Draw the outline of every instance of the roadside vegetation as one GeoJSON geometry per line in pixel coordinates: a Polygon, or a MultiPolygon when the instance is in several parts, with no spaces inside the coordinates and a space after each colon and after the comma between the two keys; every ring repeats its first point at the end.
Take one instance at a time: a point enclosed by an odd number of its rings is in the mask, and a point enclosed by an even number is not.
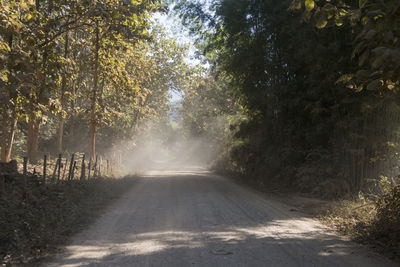
{"type": "Polygon", "coordinates": [[[343,234],[349,236],[353,239],[369,246],[395,260],[400,260],[400,210],[399,206],[400,194],[400,186],[398,185],[391,188],[386,192],[374,201],[369,199],[361,201],[353,201],[345,200],[332,202],[328,205],[324,206],[319,215],[320,219],[329,225],[334,227],[343,234]]]}
{"type": "Polygon", "coordinates": [[[18,175],[7,181],[8,194],[0,198],[0,255],[2,266],[32,265],[54,254],[60,247],[68,242],[70,236],[87,227],[113,200],[117,199],[124,193],[128,191],[135,182],[134,178],[117,179],[113,178],[99,178],[83,181],[64,181],[60,183],[43,185],[41,177],[30,175],[27,180],[28,184],[24,188],[23,181],[23,175],[18,175]]]}
{"type": "Polygon", "coordinates": [[[398,199],[400,140],[399,100],[400,78],[400,6],[398,0],[378,1],[374,0],[356,1],[271,0],[263,1],[237,0],[208,1],[206,5],[196,0],[180,0],[174,9],[197,38],[197,44],[210,64],[210,78],[191,95],[184,99],[187,108],[184,123],[190,131],[210,136],[220,147],[218,159],[214,163],[214,169],[224,173],[234,173],[250,184],[265,188],[293,191],[331,200],[347,199],[332,205],[323,219],[356,239],[374,241],[376,247],[399,251],[399,216],[400,209],[398,199]],[[220,126],[216,132],[215,123],[216,117],[220,126]],[[384,190],[379,184],[385,183],[384,190]]]}

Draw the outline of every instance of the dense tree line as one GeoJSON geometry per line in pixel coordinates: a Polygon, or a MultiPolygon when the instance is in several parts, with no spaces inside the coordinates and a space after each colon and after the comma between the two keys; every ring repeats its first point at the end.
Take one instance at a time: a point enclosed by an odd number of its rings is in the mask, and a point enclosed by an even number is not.
{"type": "Polygon", "coordinates": [[[146,118],[155,117],[165,127],[169,127],[168,89],[186,90],[180,107],[182,128],[187,136],[208,137],[210,149],[223,148],[218,160],[221,168],[236,171],[263,182],[279,181],[306,191],[335,195],[344,192],[357,192],[372,179],[397,176],[399,109],[397,93],[399,86],[399,1],[319,1],[307,0],[285,1],[237,0],[205,1],[188,0],[174,1],[176,10],[198,39],[196,44],[211,67],[199,68],[189,67],[184,59],[187,49],[170,40],[151,20],[151,15],[164,7],[159,1],[98,1],[54,0],[20,1],[2,0],[1,5],[0,49],[1,161],[9,161],[16,142],[17,154],[27,154],[30,160],[36,159],[38,148],[53,147],[54,153],[70,150],[82,150],[90,153],[92,159],[96,153],[96,136],[103,152],[117,140],[132,139],[146,118]]]}
{"type": "MultiPolygon", "coordinates": [[[[398,1],[328,1],[222,0],[208,1],[206,6],[202,1],[179,1],[175,10],[179,12],[184,22],[198,37],[197,46],[203,50],[211,65],[210,76],[225,83],[222,98],[217,90],[222,87],[213,85],[216,90],[214,97],[234,103],[237,115],[226,118],[225,128],[229,126],[229,145],[225,147],[220,167],[242,173],[248,177],[265,183],[274,182],[333,197],[346,192],[356,192],[381,176],[394,177],[398,176],[399,112],[398,98],[400,57],[399,6],[398,1]]],[[[190,103],[205,102],[200,96],[190,103]]],[[[205,91],[198,88],[201,96],[205,91]]]]}
{"type": "Polygon", "coordinates": [[[180,46],[165,36],[161,29],[150,19],[153,13],[165,9],[158,0],[126,0],[120,1],[98,0],[89,1],[67,0],[58,1],[50,0],[0,0],[0,102],[2,123],[1,130],[1,161],[10,161],[13,145],[16,140],[20,150],[13,154],[27,155],[30,161],[37,158],[38,146],[42,142],[41,151],[59,153],[66,150],[89,152],[92,160],[96,153],[96,135],[100,138],[97,142],[104,151],[119,139],[129,139],[136,135],[137,126],[144,118],[156,115],[167,118],[168,88],[178,88],[183,84],[187,67],[183,60],[186,48],[180,46]]]}

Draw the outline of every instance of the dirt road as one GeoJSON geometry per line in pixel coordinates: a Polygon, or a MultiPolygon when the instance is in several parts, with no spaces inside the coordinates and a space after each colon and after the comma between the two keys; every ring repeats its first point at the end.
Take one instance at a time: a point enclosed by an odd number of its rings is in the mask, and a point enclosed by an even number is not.
{"type": "Polygon", "coordinates": [[[339,237],[326,227],[283,204],[254,191],[240,186],[227,179],[202,171],[190,172],[153,172],[149,176],[141,178],[137,185],[117,202],[100,218],[90,228],[74,237],[70,245],[50,263],[44,266],[224,266],[396,266],[395,264],[381,257],[339,237]]]}

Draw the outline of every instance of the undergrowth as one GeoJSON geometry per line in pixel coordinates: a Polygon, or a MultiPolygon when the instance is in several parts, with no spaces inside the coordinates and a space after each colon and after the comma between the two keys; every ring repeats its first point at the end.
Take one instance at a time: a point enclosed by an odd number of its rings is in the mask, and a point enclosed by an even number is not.
{"type": "Polygon", "coordinates": [[[0,199],[0,257],[3,266],[13,265],[32,264],[47,255],[58,246],[64,244],[69,236],[81,229],[95,218],[108,202],[116,198],[129,189],[135,179],[110,179],[100,178],[87,181],[71,181],[63,183],[42,185],[37,177],[33,176],[28,178],[28,184],[26,188],[21,184],[22,176],[15,178],[13,182],[7,185],[7,191],[0,199]]]}
{"type": "Polygon", "coordinates": [[[383,191],[381,195],[374,195],[374,198],[366,198],[362,197],[362,202],[348,201],[342,201],[330,203],[321,216],[321,219],[338,230],[342,233],[351,237],[355,240],[361,243],[367,244],[377,250],[398,261],[400,260],[400,185],[394,185],[386,187],[383,191]]]}

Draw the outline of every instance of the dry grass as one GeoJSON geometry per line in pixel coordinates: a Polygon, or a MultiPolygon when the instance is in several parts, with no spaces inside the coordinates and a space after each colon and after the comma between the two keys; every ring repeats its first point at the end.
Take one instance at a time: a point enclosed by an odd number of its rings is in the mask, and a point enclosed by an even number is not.
{"type": "Polygon", "coordinates": [[[325,223],[337,229],[341,233],[351,237],[355,241],[365,244],[376,250],[397,261],[400,261],[400,185],[393,188],[381,197],[380,201],[366,201],[363,203],[351,201],[342,201],[332,202],[321,209],[319,217],[325,223]]]}
{"type": "Polygon", "coordinates": [[[343,234],[352,236],[354,238],[358,238],[363,237],[368,230],[371,226],[374,219],[377,213],[376,207],[374,203],[362,203],[351,201],[345,200],[340,201],[335,201],[331,202],[321,209],[320,219],[329,225],[335,228],[343,234]]]}
{"type": "Polygon", "coordinates": [[[0,256],[3,266],[13,265],[32,264],[54,252],[58,246],[65,244],[69,237],[90,223],[104,208],[111,201],[117,198],[131,187],[135,180],[130,178],[120,179],[106,179],[100,178],[87,181],[79,181],[63,182],[59,184],[50,184],[42,185],[37,177],[33,176],[28,179],[29,183],[26,190],[21,184],[22,176],[19,176],[7,184],[7,193],[0,198],[0,256]]]}

